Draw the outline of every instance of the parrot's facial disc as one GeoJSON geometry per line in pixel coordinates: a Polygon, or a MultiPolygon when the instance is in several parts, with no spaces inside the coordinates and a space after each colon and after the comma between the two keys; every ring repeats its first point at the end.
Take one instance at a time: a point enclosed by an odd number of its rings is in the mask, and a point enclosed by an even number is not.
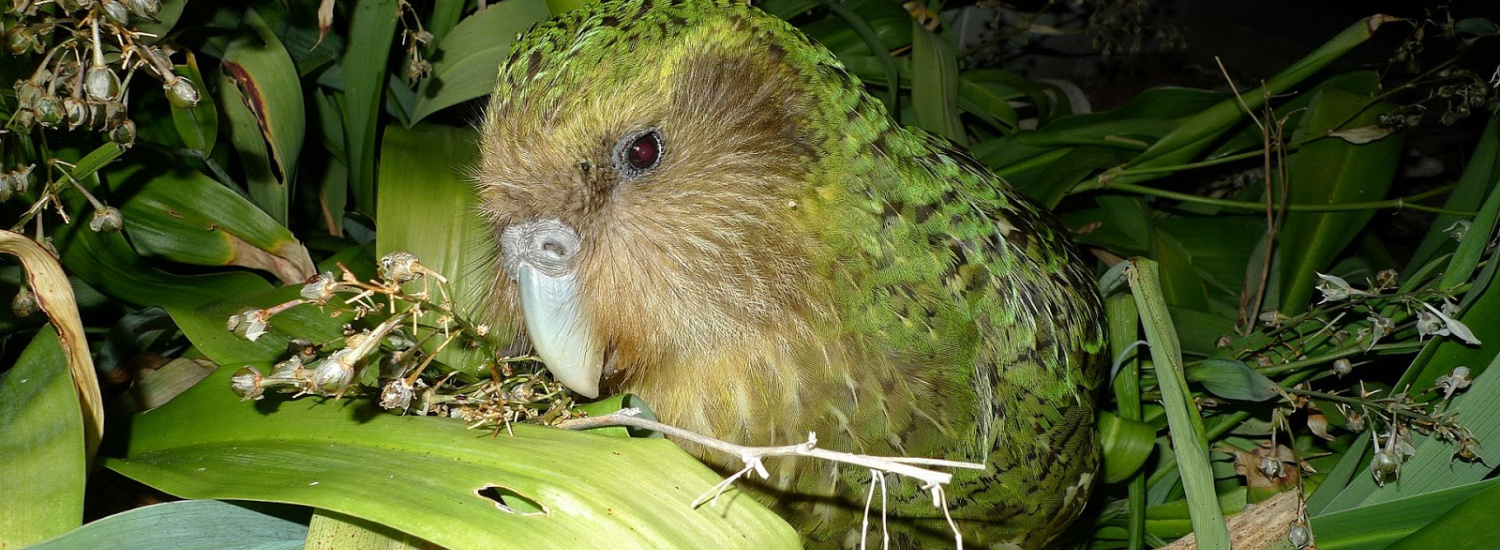
{"type": "Polygon", "coordinates": [[[505,271],[517,285],[526,328],[536,352],[556,380],[580,395],[590,398],[598,396],[602,368],[603,344],[595,337],[587,315],[581,305],[577,272],[572,262],[580,247],[579,237],[571,227],[556,219],[530,221],[505,227],[500,238],[501,262],[505,271]]]}

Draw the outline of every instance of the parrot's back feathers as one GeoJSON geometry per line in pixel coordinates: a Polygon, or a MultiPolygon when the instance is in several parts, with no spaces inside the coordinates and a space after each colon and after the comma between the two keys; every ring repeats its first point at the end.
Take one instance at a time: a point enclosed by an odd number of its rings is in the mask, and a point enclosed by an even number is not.
{"type": "MultiPolygon", "coordinates": [[[[1081,509],[1099,463],[1092,402],[1103,375],[1102,309],[1098,291],[1058,222],[950,142],[897,124],[832,55],[788,24],[735,0],[623,0],[590,5],[533,28],[516,44],[500,73],[482,133],[482,159],[477,171],[482,210],[503,246],[520,246],[517,235],[557,230],[568,247],[559,267],[526,259],[552,252],[503,249],[492,293],[498,317],[520,321],[558,380],[582,380],[583,391],[632,392],[644,397],[667,423],[746,445],[786,445],[817,432],[822,447],[868,454],[920,456],[985,462],[988,471],[958,471],[947,498],[969,544],[1037,548],[1060,533],[1081,509]]],[[[801,459],[772,463],[773,478],[751,488],[777,505],[815,548],[845,546],[858,532],[869,472],[801,459]]],[[[891,485],[892,530],[909,546],[952,540],[942,515],[915,483],[891,485]]],[[[738,460],[683,445],[712,465],[735,471],[738,460]]]]}

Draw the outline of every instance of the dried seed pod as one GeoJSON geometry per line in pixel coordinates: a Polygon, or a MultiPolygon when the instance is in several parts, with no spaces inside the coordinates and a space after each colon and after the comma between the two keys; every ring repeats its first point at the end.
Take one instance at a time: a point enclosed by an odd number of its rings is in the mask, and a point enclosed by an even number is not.
{"type": "Polygon", "coordinates": [[[170,104],[176,109],[190,109],[198,104],[201,97],[199,91],[189,79],[173,75],[164,85],[164,90],[170,104]]]}
{"type": "Polygon", "coordinates": [[[352,350],[347,348],[338,350],[318,364],[311,375],[310,382],[313,387],[328,393],[341,393],[347,390],[354,381],[355,373],[351,360],[352,350]]]}
{"type": "Polygon", "coordinates": [[[415,255],[404,251],[396,251],[382,257],[379,262],[379,271],[382,277],[397,282],[402,283],[413,280],[421,276],[424,271],[421,267],[415,255]]]}
{"type": "Polygon", "coordinates": [[[128,25],[130,18],[130,13],[128,8],[123,4],[117,0],[103,0],[102,5],[104,13],[109,20],[119,25],[128,25]]]}
{"type": "Polygon", "coordinates": [[[1359,433],[1364,431],[1365,425],[1365,419],[1363,415],[1357,412],[1351,411],[1346,415],[1347,427],[1351,432],[1359,433]]]}
{"type": "Polygon", "coordinates": [[[63,99],[63,106],[69,129],[75,129],[88,123],[90,119],[90,111],[87,104],[80,100],[70,97],[63,99]]]}
{"type": "Polygon", "coordinates": [[[404,410],[409,407],[414,396],[414,390],[411,384],[404,379],[399,377],[394,379],[385,386],[381,392],[380,405],[386,409],[395,409],[404,410]]]}
{"type": "Polygon", "coordinates": [[[1385,269],[1376,273],[1376,285],[1380,288],[1392,288],[1397,285],[1399,278],[1399,273],[1393,269],[1385,269]]]}
{"type": "Polygon", "coordinates": [[[22,55],[33,50],[40,51],[40,43],[36,39],[33,31],[28,27],[19,25],[7,29],[5,33],[7,51],[13,55],[22,55]]]}
{"type": "Polygon", "coordinates": [[[89,111],[89,120],[88,125],[93,126],[103,126],[107,118],[107,111],[104,104],[98,103],[88,103],[89,111]]]}
{"type": "Polygon", "coordinates": [[[43,127],[48,128],[60,125],[64,119],[64,113],[62,101],[56,96],[45,95],[38,99],[35,108],[37,120],[43,127]]]}
{"type": "Polygon", "coordinates": [[[8,173],[10,176],[8,184],[11,191],[17,194],[23,194],[27,192],[31,184],[32,176],[32,171],[36,165],[32,164],[12,170],[8,173]]]}
{"type": "Polygon", "coordinates": [[[320,304],[325,303],[332,298],[335,285],[337,281],[331,272],[324,272],[324,273],[313,275],[307,280],[300,292],[300,296],[304,299],[313,301],[320,304]]]}
{"type": "Polygon", "coordinates": [[[1340,358],[1333,363],[1332,370],[1337,376],[1342,377],[1351,373],[1352,371],[1352,363],[1346,358],[1340,358]]]}
{"type": "Polygon", "coordinates": [[[12,120],[13,121],[12,128],[23,134],[29,132],[34,125],[36,121],[34,112],[28,109],[23,109],[17,111],[12,120]]]}
{"type": "Polygon", "coordinates": [[[130,120],[125,120],[110,131],[109,136],[112,141],[124,147],[128,147],[132,146],[136,137],[136,126],[134,122],[130,120]]]}
{"type": "Polygon", "coordinates": [[[155,46],[144,47],[136,50],[143,58],[147,60],[151,67],[158,72],[164,79],[171,76],[170,69],[172,65],[168,54],[160,48],[155,46]]]}
{"type": "Polygon", "coordinates": [[[127,109],[124,103],[121,99],[117,99],[104,104],[104,117],[103,122],[106,128],[112,128],[128,120],[128,114],[127,109]]]}
{"type": "Polygon", "coordinates": [[[78,75],[82,68],[78,60],[70,57],[57,60],[53,67],[56,74],[56,78],[60,80],[61,84],[71,90],[76,76],[78,75]]]}
{"type": "Polygon", "coordinates": [[[1372,457],[1371,464],[1372,473],[1378,485],[1383,485],[1384,480],[1388,477],[1395,476],[1398,472],[1402,460],[1392,452],[1381,450],[1372,457]]]}
{"type": "Polygon", "coordinates": [[[40,99],[46,94],[40,85],[29,81],[22,81],[15,85],[19,107],[23,109],[34,109],[37,105],[40,99]]]}
{"type": "Polygon", "coordinates": [[[66,12],[71,13],[91,8],[94,4],[93,0],[57,0],[57,4],[66,12]]]}
{"type": "Polygon", "coordinates": [[[107,207],[95,211],[89,225],[90,229],[96,232],[107,233],[112,233],[120,231],[123,227],[123,217],[121,212],[117,209],[113,207],[107,207]]]}
{"type": "Polygon", "coordinates": [[[18,317],[22,318],[31,316],[37,312],[38,306],[36,298],[28,286],[22,285],[12,302],[12,312],[18,317]]]}
{"type": "Polygon", "coordinates": [[[432,65],[426,59],[416,59],[409,64],[407,75],[410,80],[417,80],[426,76],[431,73],[432,65]]]}
{"type": "Polygon", "coordinates": [[[121,84],[118,76],[109,67],[97,66],[89,69],[84,78],[85,90],[91,99],[100,102],[109,102],[113,100],[119,95],[121,84]]]}
{"type": "Polygon", "coordinates": [[[161,8],[161,4],[159,0],[126,0],[126,4],[130,11],[139,17],[153,21],[157,21],[157,16],[161,8]]]}
{"type": "Polygon", "coordinates": [[[1470,462],[1483,460],[1480,443],[1476,438],[1465,436],[1460,441],[1458,447],[1455,451],[1455,455],[1459,458],[1470,462]]]}
{"type": "Polygon", "coordinates": [[[264,378],[258,370],[251,366],[246,366],[235,373],[231,380],[231,389],[244,400],[257,400],[262,398],[264,390],[262,383],[264,378]]]}
{"type": "Polygon", "coordinates": [[[1299,522],[1294,524],[1288,529],[1287,540],[1293,547],[1298,549],[1307,548],[1312,542],[1311,532],[1306,525],[1299,522]]]}

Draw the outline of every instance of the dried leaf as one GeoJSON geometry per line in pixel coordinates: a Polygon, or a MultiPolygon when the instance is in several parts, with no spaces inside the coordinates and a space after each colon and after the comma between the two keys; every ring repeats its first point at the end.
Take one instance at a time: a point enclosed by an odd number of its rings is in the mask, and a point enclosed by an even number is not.
{"type": "Polygon", "coordinates": [[[1329,441],[1335,441],[1337,438],[1328,433],[1329,425],[1328,418],[1316,406],[1310,404],[1307,411],[1306,423],[1310,431],[1317,436],[1329,441]]]}
{"type": "Polygon", "coordinates": [[[314,50],[318,46],[330,30],[333,20],[334,0],[321,0],[317,14],[318,19],[319,37],[318,41],[313,46],[314,50]]]}
{"type": "Polygon", "coordinates": [[[1393,132],[1392,128],[1378,125],[1370,125],[1351,129],[1331,132],[1330,135],[1341,139],[1355,145],[1363,144],[1379,140],[1389,135],[1393,132]]]}

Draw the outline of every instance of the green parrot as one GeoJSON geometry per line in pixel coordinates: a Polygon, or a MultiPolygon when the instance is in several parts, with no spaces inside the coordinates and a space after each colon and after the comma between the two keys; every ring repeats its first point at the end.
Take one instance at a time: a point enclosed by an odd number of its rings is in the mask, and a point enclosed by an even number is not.
{"type": "MultiPolygon", "coordinates": [[[[502,67],[481,128],[481,159],[475,169],[480,205],[498,243],[492,299],[498,318],[512,319],[555,379],[585,398],[630,391],[645,399],[663,422],[731,442],[759,446],[798,444],[815,431],[821,448],[867,454],[950,459],[984,463],[986,470],[956,470],[945,500],[967,547],[1038,549],[1061,534],[1084,507],[1100,465],[1093,401],[1105,373],[1101,297],[1061,225],[944,138],[897,124],[833,55],[787,23],[736,0],[622,0],[591,4],[522,34],[502,67]]],[[[857,547],[871,472],[800,457],[768,460],[770,479],[745,478],[740,485],[781,512],[813,548],[857,547]]],[[[891,478],[886,509],[896,547],[952,546],[954,538],[943,512],[916,482],[891,478]]],[[[727,473],[742,468],[739,460],[679,441],[703,461],[727,473]]]]}

